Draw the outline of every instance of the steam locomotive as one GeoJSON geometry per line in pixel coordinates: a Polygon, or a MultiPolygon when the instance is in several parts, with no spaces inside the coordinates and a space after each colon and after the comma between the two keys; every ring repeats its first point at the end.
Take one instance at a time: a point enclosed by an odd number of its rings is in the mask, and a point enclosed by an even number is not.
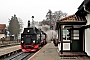
{"type": "Polygon", "coordinates": [[[43,30],[42,32],[41,29],[37,29],[36,27],[30,27],[30,21],[28,21],[28,28],[24,28],[23,33],[21,35],[21,50],[24,52],[36,52],[39,48],[40,47],[46,44],[47,42],[46,40],[47,36],[45,32],[44,34],[43,30]]]}

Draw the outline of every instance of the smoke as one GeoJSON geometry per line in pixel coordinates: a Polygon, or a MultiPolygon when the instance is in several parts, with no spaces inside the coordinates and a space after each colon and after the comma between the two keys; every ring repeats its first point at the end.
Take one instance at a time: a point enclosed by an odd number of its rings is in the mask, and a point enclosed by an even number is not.
{"type": "Polygon", "coordinates": [[[55,39],[57,35],[57,32],[54,30],[48,30],[46,33],[48,37],[46,38],[49,40],[53,39],[51,38],[55,39]]]}
{"type": "Polygon", "coordinates": [[[42,25],[42,26],[41,30],[45,32],[51,29],[50,28],[48,25],[42,25]]]}
{"type": "Polygon", "coordinates": [[[51,29],[50,28],[48,25],[43,25],[41,26],[35,25],[36,28],[40,29],[45,32],[51,29]]]}
{"type": "Polygon", "coordinates": [[[54,40],[55,39],[57,35],[57,32],[54,30],[50,30],[50,26],[48,25],[44,25],[40,26],[34,26],[37,27],[39,29],[40,29],[46,33],[47,35],[47,40],[51,40],[53,36],[54,40]]]}

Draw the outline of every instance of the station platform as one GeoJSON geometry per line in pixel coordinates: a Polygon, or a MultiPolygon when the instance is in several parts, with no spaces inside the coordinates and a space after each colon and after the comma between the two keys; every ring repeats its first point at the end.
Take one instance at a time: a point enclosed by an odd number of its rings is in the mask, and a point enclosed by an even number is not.
{"type": "Polygon", "coordinates": [[[63,52],[63,53],[62,55],[59,51],[58,53],[58,47],[54,46],[54,44],[52,43],[47,43],[46,45],[37,52],[31,57],[27,60],[83,60],[88,59],[89,60],[90,58],[87,57],[86,54],[79,52],[63,52]]]}
{"type": "Polygon", "coordinates": [[[42,50],[40,50],[33,55],[33,56],[28,59],[29,60],[60,60],[61,58],[60,59],[59,55],[57,51],[57,47],[55,47],[53,43],[48,43],[42,48],[40,49],[42,50]]]}
{"type": "Polygon", "coordinates": [[[2,56],[10,53],[15,51],[20,50],[20,45],[15,45],[17,46],[12,46],[4,48],[1,48],[0,51],[0,56],[2,56]]]}

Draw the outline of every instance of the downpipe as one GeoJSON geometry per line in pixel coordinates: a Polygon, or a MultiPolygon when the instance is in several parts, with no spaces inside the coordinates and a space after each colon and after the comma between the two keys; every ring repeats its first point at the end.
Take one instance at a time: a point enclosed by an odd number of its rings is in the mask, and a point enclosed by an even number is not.
{"type": "Polygon", "coordinates": [[[84,11],[90,14],[90,11],[86,10],[86,6],[84,5],[83,4],[84,10],[84,11]]]}

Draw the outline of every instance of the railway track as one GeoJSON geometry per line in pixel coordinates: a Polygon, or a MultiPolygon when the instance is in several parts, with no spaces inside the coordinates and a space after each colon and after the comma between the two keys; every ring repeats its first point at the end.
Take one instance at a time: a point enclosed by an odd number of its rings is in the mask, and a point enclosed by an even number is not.
{"type": "MultiPolygon", "coordinates": [[[[37,52],[29,53],[25,53],[21,51],[20,53],[20,51],[16,53],[7,57],[6,57],[3,59],[1,60],[26,60],[32,56],[32,55],[36,53],[37,52]]],[[[40,47],[38,51],[42,48],[40,47]]]]}
{"type": "Polygon", "coordinates": [[[19,52],[19,53],[9,57],[4,59],[5,60],[26,60],[34,54],[35,53],[29,53],[19,52]]]}

